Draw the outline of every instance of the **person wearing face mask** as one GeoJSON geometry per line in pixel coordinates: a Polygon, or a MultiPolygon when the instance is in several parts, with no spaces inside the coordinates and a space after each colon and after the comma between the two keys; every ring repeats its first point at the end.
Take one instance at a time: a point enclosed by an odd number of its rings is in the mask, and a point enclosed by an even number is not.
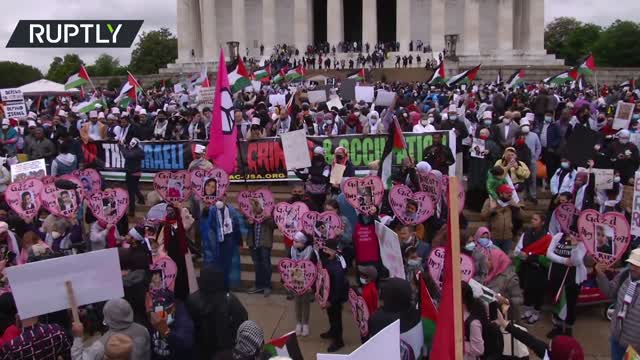
{"type": "Polygon", "coordinates": [[[421,118],[417,121],[419,122],[413,126],[412,132],[415,133],[421,133],[432,132],[436,131],[435,127],[433,126],[434,118],[433,114],[429,114],[426,118],[421,118]]]}
{"type": "Polygon", "coordinates": [[[547,181],[550,181],[551,178],[560,165],[559,162],[559,152],[562,141],[559,126],[554,120],[553,113],[548,111],[544,116],[542,127],[540,134],[540,143],[542,147],[542,159],[547,169],[547,181]]]}
{"type": "Polygon", "coordinates": [[[480,134],[478,133],[483,129],[488,129],[490,132],[493,126],[493,112],[491,111],[484,111],[482,116],[482,120],[481,121],[476,128],[476,136],[480,134]]]}
{"type": "Polygon", "coordinates": [[[553,196],[554,200],[556,196],[561,193],[568,192],[572,193],[574,188],[574,184],[576,176],[576,170],[571,166],[571,162],[566,158],[561,158],[561,165],[559,169],[555,172],[551,179],[550,184],[550,191],[553,196]]]}
{"type": "Polygon", "coordinates": [[[169,140],[171,136],[174,127],[170,125],[168,119],[163,115],[158,115],[156,118],[156,122],[154,127],[152,136],[154,140],[169,140]]]}
{"type": "Polygon", "coordinates": [[[321,127],[322,131],[322,133],[326,136],[335,136],[340,134],[339,132],[340,126],[341,125],[337,124],[334,118],[334,114],[330,112],[324,115],[324,120],[321,127]]]}
{"type": "MultiPolygon", "coordinates": [[[[497,189],[498,197],[494,202],[487,198],[484,204],[481,213],[481,219],[488,222],[494,238],[494,243],[499,247],[508,255],[511,251],[514,235],[518,230],[518,225],[522,223],[522,219],[521,204],[515,203],[513,196],[513,188],[507,184],[503,184],[497,189]]],[[[484,247],[484,243],[479,240],[478,244],[484,247]]]]}
{"type": "Polygon", "coordinates": [[[524,119],[521,120],[520,125],[520,132],[526,146],[529,150],[531,157],[529,162],[524,161],[528,165],[531,175],[525,184],[527,195],[526,199],[534,204],[538,203],[537,198],[537,163],[540,158],[542,151],[542,146],[539,137],[535,132],[531,131],[531,122],[535,114],[531,113],[527,113],[524,119]]]}
{"type": "Polygon", "coordinates": [[[609,159],[612,166],[620,175],[622,185],[623,184],[629,184],[633,179],[635,172],[640,165],[640,157],[638,149],[635,144],[630,142],[631,133],[625,129],[619,131],[616,136],[616,140],[608,145],[607,145],[605,150],[606,158],[609,159]]]}
{"type": "Polygon", "coordinates": [[[443,174],[448,174],[449,167],[455,163],[456,161],[449,147],[442,144],[442,136],[439,132],[432,135],[432,144],[423,150],[424,155],[422,160],[430,164],[434,170],[438,170],[443,174]]]}
{"type": "Polygon", "coordinates": [[[10,126],[10,122],[9,119],[2,119],[2,128],[0,132],[0,143],[3,149],[6,153],[6,157],[16,157],[17,149],[16,145],[18,141],[19,137],[18,133],[15,128],[10,126]]]}
{"type": "Polygon", "coordinates": [[[424,273],[423,259],[419,257],[416,248],[412,246],[409,246],[404,249],[403,253],[403,257],[405,277],[409,282],[411,286],[412,292],[412,304],[418,304],[420,300],[419,296],[420,284],[421,278],[418,278],[418,275],[424,273]]]}
{"type": "Polygon", "coordinates": [[[43,229],[46,234],[45,241],[50,248],[55,252],[58,252],[69,249],[75,244],[79,244],[83,242],[81,227],[62,217],[51,214],[45,220],[43,224],[43,229]]]}
{"type": "Polygon", "coordinates": [[[311,167],[302,170],[298,169],[295,170],[296,175],[303,181],[305,182],[305,192],[309,195],[311,208],[315,211],[321,211],[325,201],[327,193],[331,171],[331,167],[326,162],[325,157],[324,148],[318,146],[313,149],[313,156],[311,160],[311,167]]]}
{"type": "Polygon", "coordinates": [[[371,134],[373,135],[378,134],[382,134],[385,132],[384,125],[381,120],[378,112],[374,110],[374,111],[369,112],[366,123],[363,127],[362,134],[371,134]]]}
{"type": "Polygon", "coordinates": [[[495,163],[500,157],[501,152],[500,148],[490,136],[490,130],[487,128],[480,129],[479,138],[485,141],[483,153],[484,157],[479,157],[471,156],[469,160],[469,169],[466,196],[468,200],[466,204],[476,211],[480,211],[481,207],[488,195],[487,190],[487,185],[488,173],[495,163]]]}
{"type": "Polygon", "coordinates": [[[166,289],[162,289],[151,294],[152,308],[150,314],[150,321],[152,326],[150,334],[152,346],[152,356],[154,360],[174,360],[186,358],[192,358],[192,350],[194,343],[194,324],[184,303],[175,299],[172,292],[166,289]]]}
{"type": "Polygon", "coordinates": [[[499,145],[504,149],[513,146],[516,135],[519,130],[518,124],[517,124],[512,120],[513,112],[506,112],[501,121],[501,123],[496,126],[496,130],[494,133],[494,138],[499,145]]]}
{"type": "Polygon", "coordinates": [[[428,258],[429,254],[431,250],[431,246],[426,242],[420,240],[416,235],[414,227],[409,225],[400,224],[395,227],[396,235],[397,233],[399,239],[402,253],[404,254],[407,248],[411,247],[415,248],[416,252],[416,257],[421,259],[420,265],[426,267],[426,262],[428,258]]]}
{"type": "MultiPolygon", "coordinates": [[[[495,162],[495,166],[499,166],[503,168],[505,173],[510,177],[516,190],[521,191],[524,186],[524,182],[531,176],[531,172],[526,164],[518,158],[517,152],[514,147],[507,147],[504,152],[502,158],[495,162]]],[[[521,143],[521,149],[527,145],[521,143]]]]}
{"type": "Polygon", "coordinates": [[[349,155],[347,149],[341,146],[340,146],[335,149],[334,153],[334,157],[332,167],[338,164],[346,167],[342,176],[346,178],[355,176],[355,168],[349,158],[349,155]]]}
{"type": "Polygon", "coordinates": [[[341,132],[343,134],[359,134],[363,133],[363,126],[361,122],[358,118],[358,117],[353,114],[350,114],[347,118],[346,122],[345,123],[341,132]]]}
{"type": "Polygon", "coordinates": [[[521,319],[520,308],[523,302],[523,297],[518,276],[511,265],[512,261],[504,252],[499,249],[490,249],[488,259],[488,268],[489,272],[485,279],[484,285],[508,300],[510,305],[509,310],[509,318],[514,319],[521,319]]]}
{"type": "MultiPolygon", "coordinates": [[[[455,103],[451,103],[448,108],[447,117],[447,121],[443,121],[438,128],[438,130],[445,131],[454,130],[456,135],[455,173],[457,177],[462,177],[463,165],[463,140],[469,136],[469,131],[465,123],[463,118],[459,118],[458,113],[458,108],[455,103]]],[[[449,173],[445,171],[444,174],[449,173]]]]}

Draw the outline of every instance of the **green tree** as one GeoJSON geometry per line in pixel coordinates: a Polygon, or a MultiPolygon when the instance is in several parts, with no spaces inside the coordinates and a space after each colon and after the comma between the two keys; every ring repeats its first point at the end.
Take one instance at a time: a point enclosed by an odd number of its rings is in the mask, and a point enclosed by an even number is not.
{"type": "Polygon", "coordinates": [[[9,88],[18,87],[31,82],[41,79],[43,76],[40,70],[32,66],[15,62],[5,61],[0,61],[0,88],[9,88]]]}
{"type": "Polygon", "coordinates": [[[603,31],[594,47],[594,56],[596,60],[596,65],[601,66],[634,67],[640,63],[640,44],[638,40],[640,37],[640,24],[628,21],[623,21],[617,20],[603,31]]]}
{"type": "Polygon", "coordinates": [[[124,81],[119,78],[115,77],[114,77],[110,79],[109,80],[106,87],[106,88],[110,90],[114,90],[118,91],[123,83],[124,81]]]}
{"type": "Polygon", "coordinates": [[[65,83],[69,76],[73,74],[78,72],[81,65],[83,65],[83,62],[77,54],[66,54],[63,58],[55,57],[52,62],[47,73],[46,78],[52,81],[60,83],[65,83]]]}
{"type": "Polygon", "coordinates": [[[103,53],[96,59],[94,64],[93,71],[90,75],[95,76],[110,76],[114,75],[116,71],[120,66],[119,58],[114,58],[110,55],[103,53]]]}
{"type": "Polygon", "coordinates": [[[575,65],[589,53],[592,52],[595,45],[602,31],[602,27],[589,23],[582,23],[574,18],[566,17],[561,17],[548,24],[545,30],[545,48],[550,52],[565,60],[568,65],[575,65]]]}
{"type": "Polygon", "coordinates": [[[140,35],[138,43],[133,51],[129,68],[134,74],[152,74],[157,73],[159,69],[169,63],[174,62],[177,58],[177,38],[166,28],[161,28],[160,30],[144,32],[140,35]]]}
{"type": "Polygon", "coordinates": [[[546,26],[544,38],[545,38],[545,49],[554,54],[559,54],[565,46],[568,35],[583,24],[574,18],[570,17],[558,17],[546,26]]]}

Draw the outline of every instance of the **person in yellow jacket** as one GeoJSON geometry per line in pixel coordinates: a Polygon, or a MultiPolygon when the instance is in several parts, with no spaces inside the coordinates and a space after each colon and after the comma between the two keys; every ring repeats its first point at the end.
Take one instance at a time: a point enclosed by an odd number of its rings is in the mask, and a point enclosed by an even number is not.
{"type": "Polygon", "coordinates": [[[524,184],[527,179],[532,175],[527,165],[523,162],[517,159],[516,150],[512,147],[507,147],[504,152],[502,158],[496,161],[495,166],[499,166],[504,169],[505,173],[509,175],[512,181],[515,188],[518,192],[523,190],[524,184]]]}

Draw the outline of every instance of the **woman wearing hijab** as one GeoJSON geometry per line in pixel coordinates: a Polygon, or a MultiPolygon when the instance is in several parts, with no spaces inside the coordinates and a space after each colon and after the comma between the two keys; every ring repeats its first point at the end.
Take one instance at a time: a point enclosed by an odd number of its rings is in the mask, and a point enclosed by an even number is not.
{"type": "Polygon", "coordinates": [[[340,146],[335,149],[334,153],[334,157],[332,167],[338,164],[345,166],[345,169],[343,174],[343,178],[354,177],[355,175],[355,168],[351,161],[350,161],[348,152],[345,147],[340,146]]]}
{"type": "MultiPolygon", "coordinates": [[[[471,156],[469,160],[469,172],[466,196],[468,206],[475,211],[480,211],[484,202],[488,196],[487,189],[487,183],[488,173],[500,156],[500,148],[498,144],[490,138],[490,129],[486,128],[479,131],[479,138],[485,141],[485,147],[482,153],[484,157],[479,157],[471,156]]],[[[471,151],[475,151],[472,147],[471,151]]]]}
{"type": "Polygon", "coordinates": [[[313,149],[313,156],[311,160],[311,167],[300,170],[295,170],[296,175],[303,181],[305,182],[305,191],[309,196],[310,200],[311,210],[317,211],[321,211],[326,199],[327,189],[329,183],[331,168],[327,163],[325,157],[325,152],[323,147],[318,146],[313,149]]]}
{"type": "Polygon", "coordinates": [[[516,320],[520,319],[520,307],[523,302],[522,290],[521,289],[519,279],[512,266],[510,258],[501,250],[496,248],[489,250],[488,263],[488,268],[489,272],[485,279],[484,285],[508,300],[510,305],[509,312],[510,318],[516,320]]]}

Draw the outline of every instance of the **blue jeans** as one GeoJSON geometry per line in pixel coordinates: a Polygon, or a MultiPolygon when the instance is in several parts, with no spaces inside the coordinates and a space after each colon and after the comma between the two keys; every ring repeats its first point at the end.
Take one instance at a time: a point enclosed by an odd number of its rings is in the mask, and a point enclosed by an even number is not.
{"type": "Polygon", "coordinates": [[[611,360],[623,360],[626,352],[627,348],[622,346],[617,340],[612,337],[611,336],[610,341],[611,360]]]}
{"type": "Polygon", "coordinates": [[[263,247],[258,247],[256,248],[252,248],[251,251],[252,260],[254,264],[255,272],[255,287],[258,289],[271,289],[272,268],[271,261],[271,248],[263,247]]]}

